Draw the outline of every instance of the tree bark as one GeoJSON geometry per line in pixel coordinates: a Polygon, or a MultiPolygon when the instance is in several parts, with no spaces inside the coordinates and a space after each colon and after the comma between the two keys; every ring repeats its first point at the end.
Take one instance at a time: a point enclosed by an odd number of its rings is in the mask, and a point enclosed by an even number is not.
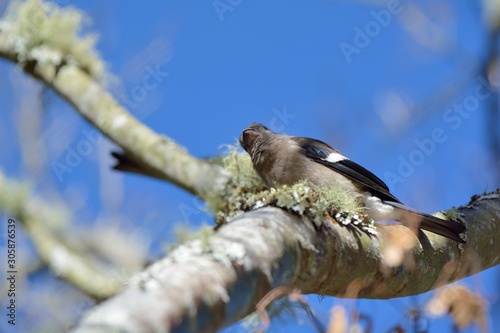
{"type": "MultiPolygon", "coordinates": [[[[500,235],[500,190],[480,197],[457,210],[468,227],[467,244],[463,245],[430,233],[420,237],[420,241],[408,254],[415,264],[392,267],[385,265],[382,250],[386,244],[383,237],[372,239],[345,226],[327,221],[317,228],[309,220],[273,207],[267,207],[246,213],[232,222],[223,226],[210,237],[181,245],[169,255],[133,278],[125,291],[93,309],[75,329],[73,333],[102,332],[213,332],[252,313],[258,301],[275,287],[286,285],[310,293],[341,297],[376,298],[381,299],[416,295],[479,272],[500,263],[500,244],[495,241],[500,235]]],[[[378,226],[382,233],[405,227],[400,225],[378,226]]]]}

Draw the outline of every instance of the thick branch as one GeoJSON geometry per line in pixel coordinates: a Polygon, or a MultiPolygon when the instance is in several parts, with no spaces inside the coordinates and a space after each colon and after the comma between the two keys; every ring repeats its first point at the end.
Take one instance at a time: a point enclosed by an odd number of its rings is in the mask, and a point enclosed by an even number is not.
{"type": "MultiPolygon", "coordinates": [[[[64,98],[75,107],[78,112],[93,125],[123,149],[137,163],[152,173],[200,197],[205,197],[223,188],[227,177],[222,168],[191,156],[181,147],[169,138],[157,134],[141,123],[121,107],[105,89],[91,78],[88,73],[75,65],[63,62],[54,64],[49,62],[40,63],[35,58],[23,65],[23,70],[37,78],[53,88],[64,98]]],[[[10,46],[8,32],[0,31],[0,56],[17,63],[20,59],[10,46]]]]}
{"type": "MultiPolygon", "coordinates": [[[[414,265],[410,268],[402,266],[392,268],[385,265],[380,249],[386,245],[383,238],[372,240],[341,225],[326,221],[318,230],[309,221],[279,209],[269,207],[250,212],[222,227],[211,238],[198,240],[180,246],[164,259],[156,263],[132,280],[125,291],[95,308],[80,324],[74,332],[107,332],[111,331],[130,332],[212,332],[251,313],[260,299],[274,287],[286,285],[304,292],[343,297],[390,298],[420,294],[441,285],[476,273],[500,263],[500,243],[495,241],[500,235],[500,191],[485,196],[458,210],[468,226],[467,239],[468,243],[464,246],[436,235],[422,238],[421,243],[412,250],[414,265]],[[355,283],[358,287],[354,295],[347,292],[355,283]]],[[[386,232],[406,227],[393,225],[378,228],[386,232]]]]}

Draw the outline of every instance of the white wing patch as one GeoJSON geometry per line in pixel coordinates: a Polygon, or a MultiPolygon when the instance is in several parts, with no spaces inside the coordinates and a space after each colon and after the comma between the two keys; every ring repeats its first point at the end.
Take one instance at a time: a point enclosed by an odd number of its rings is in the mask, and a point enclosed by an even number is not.
{"type": "Polygon", "coordinates": [[[392,220],[397,219],[398,215],[397,211],[392,206],[385,204],[377,197],[373,196],[369,193],[364,193],[364,201],[365,205],[368,210],[368,215],[376,221],[381,220],[392,220]]]}
{"type": "Polygon", "coordinates": [[[332,152],[324,159],[329,162],[334,163],[347,159],[346,157],[336,152],[332,152]]]}

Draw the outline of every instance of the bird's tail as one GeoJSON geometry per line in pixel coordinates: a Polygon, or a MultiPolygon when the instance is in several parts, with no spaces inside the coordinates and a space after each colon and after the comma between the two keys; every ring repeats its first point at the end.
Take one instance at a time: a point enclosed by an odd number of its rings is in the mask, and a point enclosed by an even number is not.
{"type": "Polygon", "coordinates": [[[385,201],[383,202],[393,207],[399,212],[401,217],[397,219],[410,226],[421,228],[456,241],[462,243],[466,242],[458,235],[466,231],[466,226],[461,222],[450,220],[444,220],[428,214],[420,212],[397,202],[385,201]]]}

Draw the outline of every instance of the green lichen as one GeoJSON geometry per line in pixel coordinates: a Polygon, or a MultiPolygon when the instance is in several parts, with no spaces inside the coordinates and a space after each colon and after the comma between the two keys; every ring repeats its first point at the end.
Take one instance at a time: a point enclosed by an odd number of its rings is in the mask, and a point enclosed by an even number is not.
{"type": "Polygon", "coordinates": [[[267,206],[279,207],[310,219],[319,226],[327,219],[346,225],[353,225],[371,234],[376,234],[376,228],[373,220],[366,215],[357,200],[340,186],[316,189],[311,189],[304,180],[293,185],[267,189],[261,179],[255,172],[249,154],[239,152],[236,146],[227,146],[228,153],[223,159],[223,165],[231,176],[225,192],[218,200],[212,200],[208,203],[215,213],[216,221],[219,225],[227,222],[248,211],[267,206]]]}
{"type": "Polygon", "coordinates": [[[332,187],[325,187],[318,189],[320,197],[328,204],[328,207],[324,208],[341,207],[345,210],[354,212],[362,210],[362,208],[359,202],[355,197],[351,195],[349,191],[345,189],[339,184],[332,187]]]}
{"type": "Polygon", "coordinates": [[[177,225],[174,229],[174,233],[176,237],[175,242],[168,242],[164,243],[163,248],[166,253],[170,253],[177,249],[184,244],[190,242],[198,242],[200,249],[204,252],[211,252],[211,239],[214,234],[214,230],[212,226],[207,225],[203,225],[199,228],[195,229],[187,227],[184,225],[177,225]]]}
{"type": "Polygon", "coordinates": [[[240,152],[238,148],[238,142],[234,145],[227,145],[223,146],[227,149],[226,155],[222,160],[222,164],[224,167],[233,177],[234,182],[240,187],[251,188],[255,188],[259,189],[266,186],[264,183],[254,170],[250,156],[245,152],[240,152]]]}
{"type": "Polygon", "coordinates": [[[452,208],[448,210],[443,212],[444,217],[449,220],[459,221],[463,222],[464,216],[464,214],[459,212],[456,207],[452,207],[452,208]]]}
{"type": "Polygon", "coordinates": [[[202,226],[201,228],[195,229],[191,229],[186,227],[182,225],[178,225],[174,230],[174,232],[177,237],[178,244],[180,244],[198,239],[200,239],[202,244],[202,248],[208,248],[210,239],[213,234],[213,228],[207,225],[202,226]]]}
{"type": "Polygon", "coordinates": [[[67,226],[67,222],[71,220],[71,214],[66,210],[56,205],[48,206],[43,204],[39,198],[34,196],[30,197],[30,193],[33,192],[32,185],[24,181],[20,182],[11,180],[6,177],[2,170],[0,170],[0,211],[9,212],[14,216],[20,219],[25,219],[30,206],[36,206],[38,211],[38,217],[51,228],[55,230],[61,230],[67,226]]]}
{"type": "Polygon", "coordinates": [[[9,6],[4,16],[0,22],[0,30],[7,33],[9,43],[17,54],[21,65],[31,60],[35,60],[40,64],[49,63],[57,66],[67,63],[74,63],[97,80],[102,80],[104,76],[105,66],[95,49],[95,45],[97,38],[97,34],[89,34],[82,36],[81,29],[84,23],[91,21],[79,11],[70,7],[61,8],[48,2],[40,0],[29,0],[27,1],[13,1],[9,6]]]}
{"type": "Polygon", "coordinates": [[[221,159],[217,161],[217,164],[221,164],[230,175],[229,180],[223,193],[209,193],[203,197],[209,208],[219,216],[218,220],[224,219],[224,212],[231,210],[229,206],[235,204],[229,202],[235,200],[239,202],[242,196],[246,193],[257,193],[265,189],[265,185],[253,168],[251,160],[247,153],[243,153],[238,150],[238,144],[233,145],[227,145],[223,146],[226,150],[225,155],[221,159]]]}

